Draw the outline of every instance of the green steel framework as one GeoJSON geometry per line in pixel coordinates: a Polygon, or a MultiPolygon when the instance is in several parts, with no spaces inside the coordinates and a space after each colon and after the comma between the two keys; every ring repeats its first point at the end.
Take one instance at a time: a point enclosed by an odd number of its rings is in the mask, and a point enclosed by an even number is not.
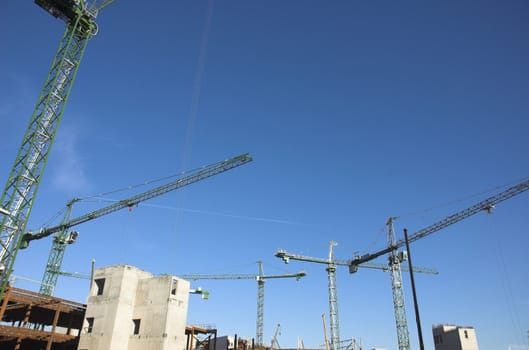
{"type": "MultiPolygon", "coordinates": [[[[285,263],[289,263],[290,259],[295,260],[323,264],[327,265],[326,270],[328,274],[329,310],[330,330],[330,350],[341,350],[343,345],[343,341],[340,341],[339,330],[340,330],[338,314],[338,304],[336,278],[336,270],[337,266],[351,266],[351,260],[334,259],[334,247],[338,244],[331,240],[329,248],[329,259],[311,257],[289,253],[281,249],[276,252],[275,256],[282,259],[285,263]]],[[[357,272],[359,267],[364,268],[377,269],[385,271],[392,271],[391,266],[377,263],[367,262],[354,266],[354,270],[350,268],[350,273],[357,272]]],[[[425,268],[418,267],[413,269],[416,272],[431,274],[437,274],[438,272],[434,270],[425,268]]],[[[401,270],[407,270],[404,266],[401,270]]]]}
{"type": "Polygon", "coordinates": [[[65,215],[60,225],[48,228],[44,228],[35,234],[28,233],[24,235],[23,241],[21,246],[26,248],[31,240],[40,239],[55,233],[57,234],[53,237],[52,245],[39,292],[42,294],[53,295],[58,279],[59,275],[65,275],[61,268],[64,257],[65,251],[67,245],[75,242],[77,236],[77,232],[66,232],[69,228],[114,212],[125,208],[134,206],[142,202],[205,179],[245,164],[252,161],[252,157],[247,153],[210,165],[206,166],[195,172],[186,176],[154,188],[126,199],[121,200],[110,205],[96,210],[70,220],[73,204],[81,199],[74,199],[68,202],[65,215]]]}
{"type": "MultiPolygon", "coordinates": [[[[406,241],[403,239],[397,241],[394,234],[393,225],[394,218],[390,218],[387,224],[389,228],[388,235],[388,247],[380,250],[374,253],[369,253],[362,256],[355,256],[349,263],[349,269],[350,273],[356,272],[359,267],[385,254],[389,254],[390,263],[394,304],[399,350],[410,350],[409,333],[406,317],[402,287],[402,276],[400,270],[407,270],[404,268],[398,268],[396,265],[399,259],[396,254],[397,249],[406,245],[406,241]]],[[[525,180],[503,191],[485,199],[467,208],[448,216],[441,220],[414,233],[409,239],[410,243],[430,235],[444,228],[483,211],[490,213],[495,205],[529,190],[529,180],[525,180]]]]}
{"type": "MultiPolygon", "coordinates": [[[[409,331],[407,322],[403,286],[403,282],[401,270],[401,264],[405,259],[400,258],[396,248],[389,253],[389,262],[392,290],[395,317],[398,343],[399,350],[410,350],[409,331]]],[[[388,246],[394,246],[396,242],[396,238],[393,226],[394,217],[390,217],[387,223],[388,229],[388,246]]]]}
{"type": "MultiPolygon", "coordinates": [[[[67,233],[66,228],[63,227],[53,238],[52,245],[39,290],[39,293],[46,295],[53,296],[59,275],[61,274],[61,268],[67,244],[71,244],[76,240],[77,232],[67,233]]],[[[66,212],[61,224],[67,224],[71,216],[73,204],[80,199],[74,199],[68,202],[66,212]]]]}
{"type": "Polygon", "coordinates": [[[305,271],[301,271],[297,273],[277,275],[264,275],[261,261],[257,261],[259,271],[257,275],[251,274],[229,274],[211,275],[189,274],[178,276],[181,278],[189,280],[201,280],[242,279],[255,279],[258,284],[257,309],[256,330],[256,346],[260,347],[264,346],[263,334],[264,322],[264,285],[266,279],[289,278],[295,278],[298,280],[306,275],[305,271]]]}
{"type": "Polygon", "coordinates": [[[67,26],[34,110],[0,200],[0,205],[4,212],[0,224],[0,298],[2,297],[7,286],[27,223],[39,186],[71,89],[88,41],[97,31],[95,19],[99,10],[108,5],[115,0],[108,0],[100,6],[88,9],[84,0],[76,3],[70,2],[71,8],[57,8],[53,1],[41,1],[35,1],[51,14],[66,21],[67,26]]]}

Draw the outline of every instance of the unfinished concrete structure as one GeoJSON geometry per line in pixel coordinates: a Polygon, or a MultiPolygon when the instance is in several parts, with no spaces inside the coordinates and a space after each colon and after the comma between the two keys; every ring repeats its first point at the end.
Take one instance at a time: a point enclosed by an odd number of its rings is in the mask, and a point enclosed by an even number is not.
{"type": "Polygon", "coordinates": [[[88,300],[85,320],[79,343],[78,350],[184,350],[186,346],[186,322],[189,293],[189,282],[170,275],[154,276],[150,273],[129,265],[119,265],[97,269],[94,274],[94,280],[88,300]]]}
{"type": "Polygon", "coordinates": [[[210,346],[213,346],[213,350],[217,350],[216,345],[217,333],[217,329],[211,326],[187,326],[186,329],[187,342],[186,343],[186,350],[206,350],[210,349],[210,346]]]}
{"type": "Polygon", "coordinates": [[[86,305],[71,301],[12,287],[8,287],[2,300],[0,312],[0,349],[31,350],[35,349],[58,350],[76,350],[83,321],[86,305]]]}
{"type": "Polygon", "coordinates": [[[464,327],[452,325],[433,325],[432,330],[434,340],[435,350],[479,350],[475,331],[473,327],[464,327]]]}

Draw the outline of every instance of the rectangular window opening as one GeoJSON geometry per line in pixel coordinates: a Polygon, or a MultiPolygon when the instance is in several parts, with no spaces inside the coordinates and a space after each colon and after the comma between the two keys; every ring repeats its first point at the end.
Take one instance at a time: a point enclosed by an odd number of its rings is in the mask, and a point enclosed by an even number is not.
{"type": "Polygon", "coordinates": [[[173,279],[172,282],[171,294],[174,295],[176,295],[177,287],[177,280],[173,279]]]}
{"type": "Polygon", "coordinates": [[[100,296],[101,295],[103,294],[105,282],[105,278],[100,278],[94,280],[96,287],[96,295],[100,296]]]}
{"type": "Polygon", "coordinates": [[[141,320],[139,319],[133,319],[133,334],[138,336],[140,328],[140,324],[141,320]]]}
{"type": "Polygon", "coordinates": [[[94,317],[87,317],[86,320],[87,322],[86,333],[92,333],[94,322],[94,317]]]}

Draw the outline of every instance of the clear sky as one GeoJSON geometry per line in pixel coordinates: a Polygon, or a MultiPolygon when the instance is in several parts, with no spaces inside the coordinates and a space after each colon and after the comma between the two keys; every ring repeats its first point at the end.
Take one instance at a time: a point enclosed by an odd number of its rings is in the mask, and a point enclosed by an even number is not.
{"type": "MultiPolygon", "coordinates": [[[[306,278],[269,280],[265,284],[264,341],[269,344],[277,324],[281,324],[280,347],[296,347],[300,336],[306,347],[319,347],[324,339],[321,314],[329,315],[326,266],[292,260],[288,266],[273,255],[280,248],[295,253],[326,259],[331,239],[337,242],[335,257],[348,260],[356,253],[374,252],[386,245],[385,221],[391,216],[399,216],[394,226],[399,239],[405,227],[412,233],[529,177],[529,2],[525,0],[489,1],[118,1],[99,14],[99,34],[89,42],[27,227],[33,229],[58,223],[61,217],[53,219],[70,198],[104,193],[210,164],[250,151],[253,162],[139,205],[131,212],[123,210],[78,226],[79,242],[67,248],[63,270],[88,274],[92,258],[98,267],[127,263],[156,274],[220,274],[257,273],[257,260],[263,260],[265,275],[307,271],[306,278]]],[[[492,215],[478,214],[412,244],[414,265],[437,269],[440,275],[415,275],[426,348],[433,349],[432,324],[445,323],[475,327],[481,350],[508,349],[509,344],[528,345],[529,315],[529,193],[524,193],[498,205],[492,215]]],[[[5,183],[65,26],[29,0],[0,1],[0,183],[5,183]]],[[[384,271],[364,270],[351,276],[345,267],[337,270],[340,339],[356,339],[366,347],[397,348],[390,279],[384,271]]],[[[250,280],[195,281],[190,285],[211,291],[209,301],[191,295],[187,323],[215,325],[221,334],[255,337],[257,284],[250,280]]],[[[41,280],[51,244],[51,238],[40,240],[18,254],[14,275],[41,280]]],[[[88,291],[87,280],[60,278],[55,295],[84,302],[88,291]]],[[[419,349],[408,274],[403,275],[412,349],[419,349]]],[[[109,204],[102,200],[75,204],[74,217],[109,204]]],[[[152,187],[103,195],[104,200],[122,199],[152,187]]],[[[38,285],[21,281],[16,286],[37,290],[38,285]]]]}

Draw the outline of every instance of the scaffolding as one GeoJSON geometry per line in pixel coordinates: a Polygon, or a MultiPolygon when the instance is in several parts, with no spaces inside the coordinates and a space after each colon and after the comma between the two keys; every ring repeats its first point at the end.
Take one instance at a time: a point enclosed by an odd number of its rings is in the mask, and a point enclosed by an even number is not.
{"type": "Polygon", "coordinates": [[[186,350],[216,350],[217,329],[211,326],[186,326],[185,332],[187,340],[186,343],[186,350]]]}
{"type": "Polygon", "coordinates": [[[32,349],[61,350],[76,350],[78,344],[86,309],[86,305],[67,300],[49,296],[26,290],[12,287],[8,287],[1,302],[0,311],[0,348],[17,350],[32,349]]]}

